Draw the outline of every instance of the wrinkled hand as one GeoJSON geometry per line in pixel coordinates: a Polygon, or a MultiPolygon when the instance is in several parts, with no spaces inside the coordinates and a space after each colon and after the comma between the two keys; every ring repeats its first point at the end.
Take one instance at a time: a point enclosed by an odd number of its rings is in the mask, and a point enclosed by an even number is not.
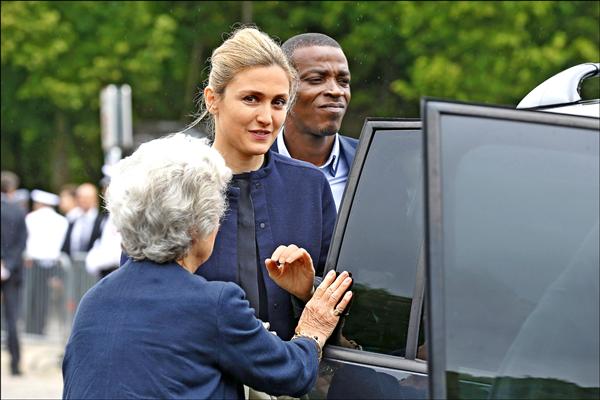
{"type": "Polygon", "coordinates": [[[315,272],[310,254],[304,249],[292,244],[288,246],[279,246],[274,252],[270,258],[265,260],[265,264],[269,275],[278,286],[305,302],[309,300],[312,295],[315,272]]]}
{"type": "Polygon", "coordinates": [[[322,346],[332,333],[336,326],[342,313],[352,298],[352,291],[344,293],[350,286],[352,279],[346,271],[342,272],[336,279],[335,275],[335,271],[330,271],[316,290],[310,301],[307,303],[298,323],[297,331],[310,336],[317,336],[322,346]]]}

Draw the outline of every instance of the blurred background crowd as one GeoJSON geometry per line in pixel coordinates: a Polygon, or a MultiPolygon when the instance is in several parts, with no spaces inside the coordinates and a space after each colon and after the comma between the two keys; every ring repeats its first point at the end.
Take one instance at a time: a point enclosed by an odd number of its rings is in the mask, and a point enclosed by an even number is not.
{"type": "MultiPolygon", "coordinates": [[[[35,189],[31,191],[19,188],[20,178],[12,171],[2,170],[0,179],[2,202],[2,263],[1,267],[3,328],[6,332],[6,342],[11,357],[10,370],[12,375],[21,375],[20,360],[20,348],[17,325],[22,318],[22,329],[26,334],[58,336],[62,342],[66,340],[74,311],[83,293],[97,281],[107,275],[118,267],[121,253],[120,236],[107,213],[100,205],[100,198],[96,185],[88,182],[64,185],[58,195],[43,190],[35,189]]],[[[102,191],[106,188],[109,178],[105,177],[101,182],[102,191]]]]}
{"type": "MultiPolygon", "coordinates": [[[[207,76],[207,58],[236,23],[252,23],[281,41],[302,32],[322,32],[336,39],[344,49],[352,74],[352,100],[341,131],[358,138],[365,116],[419,118],[419,99],[424,96],[514,106],[539,82],[573,65],[600,60],[600,1],[503,2],[335,1],[201,1],[94,1],[2,1],[1,6],[1,154],[3,216],[14,204],[22,213],[26,238],[23,249],[10,245],[23,259],[22,274],[3,267],[2,332],[4,348],[15,347],[9,339],[12,323],[26,335],[58,338],[59,343],[66,340],[78,301],[88,288],[119,265],[120,239],[103,207],[101,194],[110,179],[110,166],[145,141],[183,129],[197,110],[198,92],[207,76]],[[19,281],[20,293],[6,296],[4,282],[19,281]],[[10,296],[17,296],[18,302],[7,301],[10,296]]],[[[12,363],[10,372],[20,374],[20,365],[12,363]]],[[[202,127],[190,133],[200,136],[205,135],[202,127]]],[[[598,85],[587,88],[597,97],[598,85]]]]}

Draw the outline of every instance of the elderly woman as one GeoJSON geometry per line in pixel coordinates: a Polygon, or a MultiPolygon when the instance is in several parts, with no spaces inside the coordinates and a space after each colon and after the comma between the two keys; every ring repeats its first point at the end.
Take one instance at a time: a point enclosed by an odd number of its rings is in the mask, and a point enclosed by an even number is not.
{"type": "MultiPolygon", "coordinates": [[[[243,398],[242,383],[275,395],[283,394],[299,396],[308,392],[315,382],[322,345],[335,327],[352,294],[347,291],[351,280],[346,273],[327,275],[307,305],[296,328],[296,335],[288,342],[267,331],[255,316],[241,288],[234,283],[210,281],[194,274],[211,255],[220,220],[226,207],[225,191],[232,174],[221,156],[202,141],[181,134],[144,143],[134,154],[118,163],[107,193],[107,206],[122,237],[122,245],[130,257],[124,265],[94,286],[81,300],[63,361],[64,398],[243,398]]],[[[305,250],[293,248],[286,260],[290,267],[312,269],[312,262],[305,250]]]]}

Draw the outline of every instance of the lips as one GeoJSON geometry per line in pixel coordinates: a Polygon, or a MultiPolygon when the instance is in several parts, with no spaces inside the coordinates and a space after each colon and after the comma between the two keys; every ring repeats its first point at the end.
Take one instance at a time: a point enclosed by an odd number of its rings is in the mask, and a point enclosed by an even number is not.
{"type": "Polygon", "coordinates": [[[259,135],[268,135],[272,132],[268,130],[250,130],[251,133],[259,135]]]}
{"type": "Polygon", "coordinates": [[[332,108],[343,109],[345,108],[345,104],[341,103],[327,103],[322,105],[318,107],[321,108],[332,108]]]}
{"type": "Polygon", "coordinates": [[[345,108],[345,104],[341,103],[327,103],[318,107],[318,108],[327,112],[334,113],[340,113],[344,112],[345,108]]]}
{"type": "Polygon", "coordinates": [[[258,129],[256,130],[249,130],[249,131],[255,139],[260,140],[265,140],[271,137],[271,131],[269,130],[264,130],[258,129]]]}

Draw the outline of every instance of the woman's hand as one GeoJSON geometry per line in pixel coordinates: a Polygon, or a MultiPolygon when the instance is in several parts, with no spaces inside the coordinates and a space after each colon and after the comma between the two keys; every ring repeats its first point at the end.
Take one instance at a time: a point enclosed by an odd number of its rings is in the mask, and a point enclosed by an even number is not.
{"type": "Polygon", "coordinates": [[[292,244],[288,246],[279,246],[274,252],[270,258],[265,260],[265,264],[269,275],[280,287],[301,300],[306,302],[312,297],[315,272],[310,254],[304,249],[292,244]]]}
{"type": "Polygon", "coordinates": [[[335,271],[330,271],[319,286],[310,300],[306,305],[304,310],[297,325],[296,332],[311,336],[317,336],[322,347],[335,328],[341,315],[352,298],[352,292],[347,290],[350,286],[352,279],[346,271],[342,272],[336,279],[335,271]]]}

